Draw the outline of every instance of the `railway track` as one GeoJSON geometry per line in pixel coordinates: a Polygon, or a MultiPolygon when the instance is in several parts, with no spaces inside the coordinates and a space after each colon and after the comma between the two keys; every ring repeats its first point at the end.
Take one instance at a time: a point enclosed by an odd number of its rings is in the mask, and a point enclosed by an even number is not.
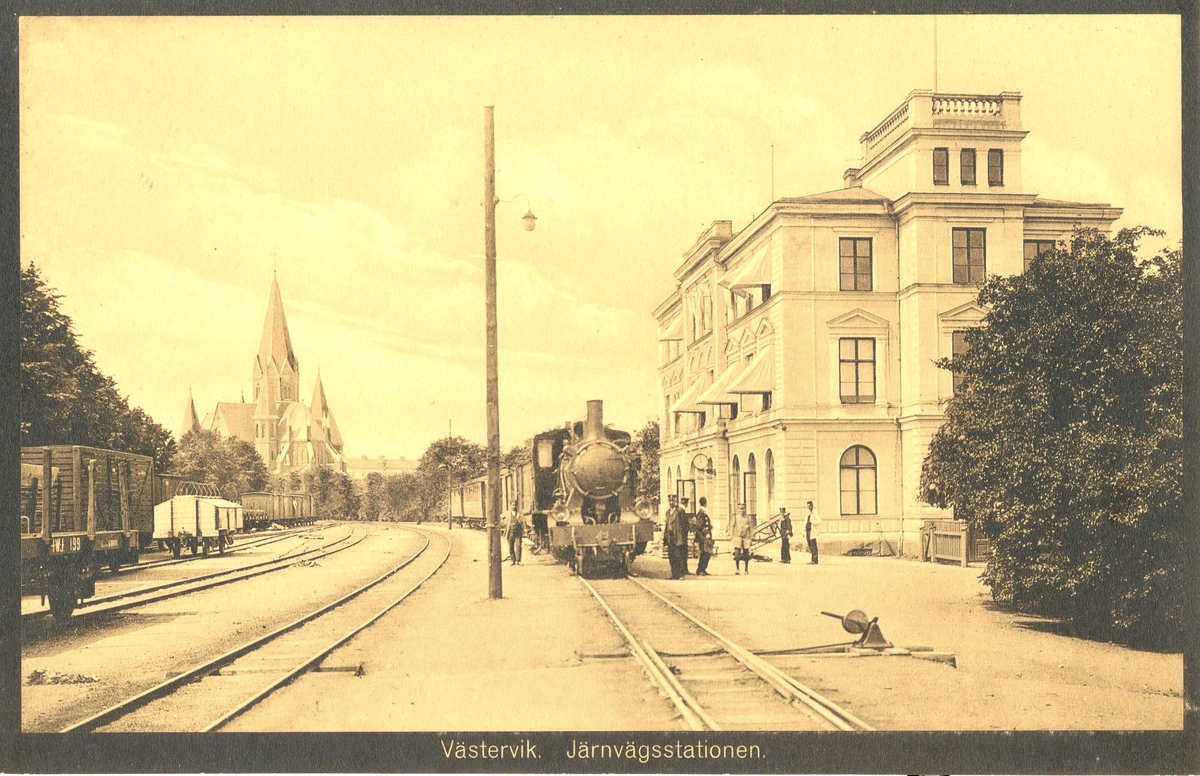
{"type": "Polygon", "coordinates": [[[325,657],[406,599],[443,566],[452,548],[450,536],[405,527],[425,540],[415,553],[379,577],[331,603],[217,657],[205,661],[160,684],[67,727],[61,732],[180,730],[179,720],[205,720],[187,728],[204,732],[218,730],[281,687],[320,664],[325,657]],[[444,553],[426,556],[432,535],[445,544],[444,553]],[[413,573],[399,574],[410,566],[413,573]]]}
{"type": "Polygon", "coordinates": [[[581,581],[615,624],[652,683],[673,702],[684,725],[694,730],[827,730],[866,731],[874,729],[834,702],[806,686],[672,602],[643,581],[632,576],[622,579],[581,581]]]}
{"type": "MultiPolygon", "coordinates": [[[[319,524],[265,534],[238,534],[238,541],[227,549],[224,555],[230,555],[247,550],[272,544],[297,535],[328,527],[328,525],[319,524]]],[[[124,576],[141,571],[166,567],[187,563],[211,557],[199,553],[194,555],[185,555],[178,558],[170,557],[121,567],[117,572],[106,575],[107,579],[124,576]]]]}
{"type": "MultiPolygon", "coordinates": [[[[72,622],[139,606],[150,603],[206,590],[219,586],[284,569],[301,560],[313,560],[337,553],[357,545],[365,536],[354,538],[355,531],[351,527],[346,535],[312,548],[303,549],[271,559],[234,568],[146,586],[86,600],[71,618],[72,622]]],[[[50,614],[48,609],[22,613],[21,620],[23,626],[45,620],[50,614]]]]}

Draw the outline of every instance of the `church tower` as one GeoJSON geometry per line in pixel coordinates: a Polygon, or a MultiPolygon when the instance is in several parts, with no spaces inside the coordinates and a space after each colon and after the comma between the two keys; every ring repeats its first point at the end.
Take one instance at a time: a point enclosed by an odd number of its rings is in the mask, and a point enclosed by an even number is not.
{"type": "Polygon", "coordinates": [[[314,449],[315,461],[322,464],[340,463],[343,449],[343,442],[335,420],[327,402],[319,368],[318,368],[315,388],[310,410],[311,422],[309,437],[314,449]]]}
{"type": "Polygon", "coordinates": [[[269,300],[258,352],[253,365],[252,378],[254,389],[254,402],[258,404],[263,393],[274,411],[276,402],[299,401],[299,378],[298,361],[293,352],[277,278],[273,273],[269,300]]]}
{"type": "Polygon", "coordinates": [[[280,450],[280,421],[289,403],[299,401],[299,384],[298,361],[293,351],[277,279],[274,273],[259,348],[253,366],[254,405],[255,447],[271,469],[280,450]]]}
{"type": "Polygon", "coordinates": [[[189,387],[189,393],[185,410],[180,439],[191,431],[199,429],[201,425],[196,411],[191,390],[189,387]]]}

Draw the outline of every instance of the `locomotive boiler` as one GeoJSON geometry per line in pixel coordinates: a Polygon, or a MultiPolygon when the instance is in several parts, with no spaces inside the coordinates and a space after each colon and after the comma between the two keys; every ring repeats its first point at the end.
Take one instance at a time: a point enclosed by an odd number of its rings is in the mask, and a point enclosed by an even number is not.
{"type": "Polygon", "coordinates": [[[587,416],[583,422],[536,436],[533,441],[533,464],[535,484],[540,476],[544,481],[555,475],[554,501],[548,515],[548,530],[551,550],[576,573],[584,576],[605,570],[622,575],[628,572],[630,561],[643,551],[653,535],[655,524],[649,517],[649,504],[635,504],[636,469],[628,448],[631,440],[629,433],[604,428],[603,405],[599,399],[587,402],[587,416]]]}

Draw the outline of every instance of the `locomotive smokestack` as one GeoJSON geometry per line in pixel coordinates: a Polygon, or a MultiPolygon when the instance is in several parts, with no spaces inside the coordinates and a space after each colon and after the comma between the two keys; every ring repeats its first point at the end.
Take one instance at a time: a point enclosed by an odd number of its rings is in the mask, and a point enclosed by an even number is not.
{"type": "Polygon", "coordinates": [[[595,439],[603,437],[603,404],[602,400],[589,400],[587,403],[587,414],[584,427],[584,439],[595,439]]]}

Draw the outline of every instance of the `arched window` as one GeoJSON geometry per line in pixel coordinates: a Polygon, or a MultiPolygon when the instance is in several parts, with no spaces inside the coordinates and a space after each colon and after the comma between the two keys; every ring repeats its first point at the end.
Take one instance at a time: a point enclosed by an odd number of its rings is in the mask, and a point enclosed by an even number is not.
{"type": "Polygon", "coordinates": [[[876,458],[870,450],[863,446],[855,446],[848,449],[841,458],[840,471],[841,515],[870,515],[877,514],[877,496],[876,487],[877,481],[876,458]]]}
{"type": "Polygon", "coordinates": [[[756,519],[758,512],[756,462],[754,453],[750,453],[747,460],[746,471],[743,476],[744,488],[744,497],[747,508],[747,514],[756,519]]]}
{"type": "Polygon", "coordinates": [[[775,464],[772,450],[768,449],[765,454],[766,483],[767,493],[767,509],[768,515],[773,515],[775,511],[775,464]]]}
{"type": "Polygon", "coordinates": [[[730,513],[731,517],[738,512],[740,503],[741,475],[741,470],[740,461],[736,455],[732,458],[731,472],[730,495],[731,512],[730,513]]]}

